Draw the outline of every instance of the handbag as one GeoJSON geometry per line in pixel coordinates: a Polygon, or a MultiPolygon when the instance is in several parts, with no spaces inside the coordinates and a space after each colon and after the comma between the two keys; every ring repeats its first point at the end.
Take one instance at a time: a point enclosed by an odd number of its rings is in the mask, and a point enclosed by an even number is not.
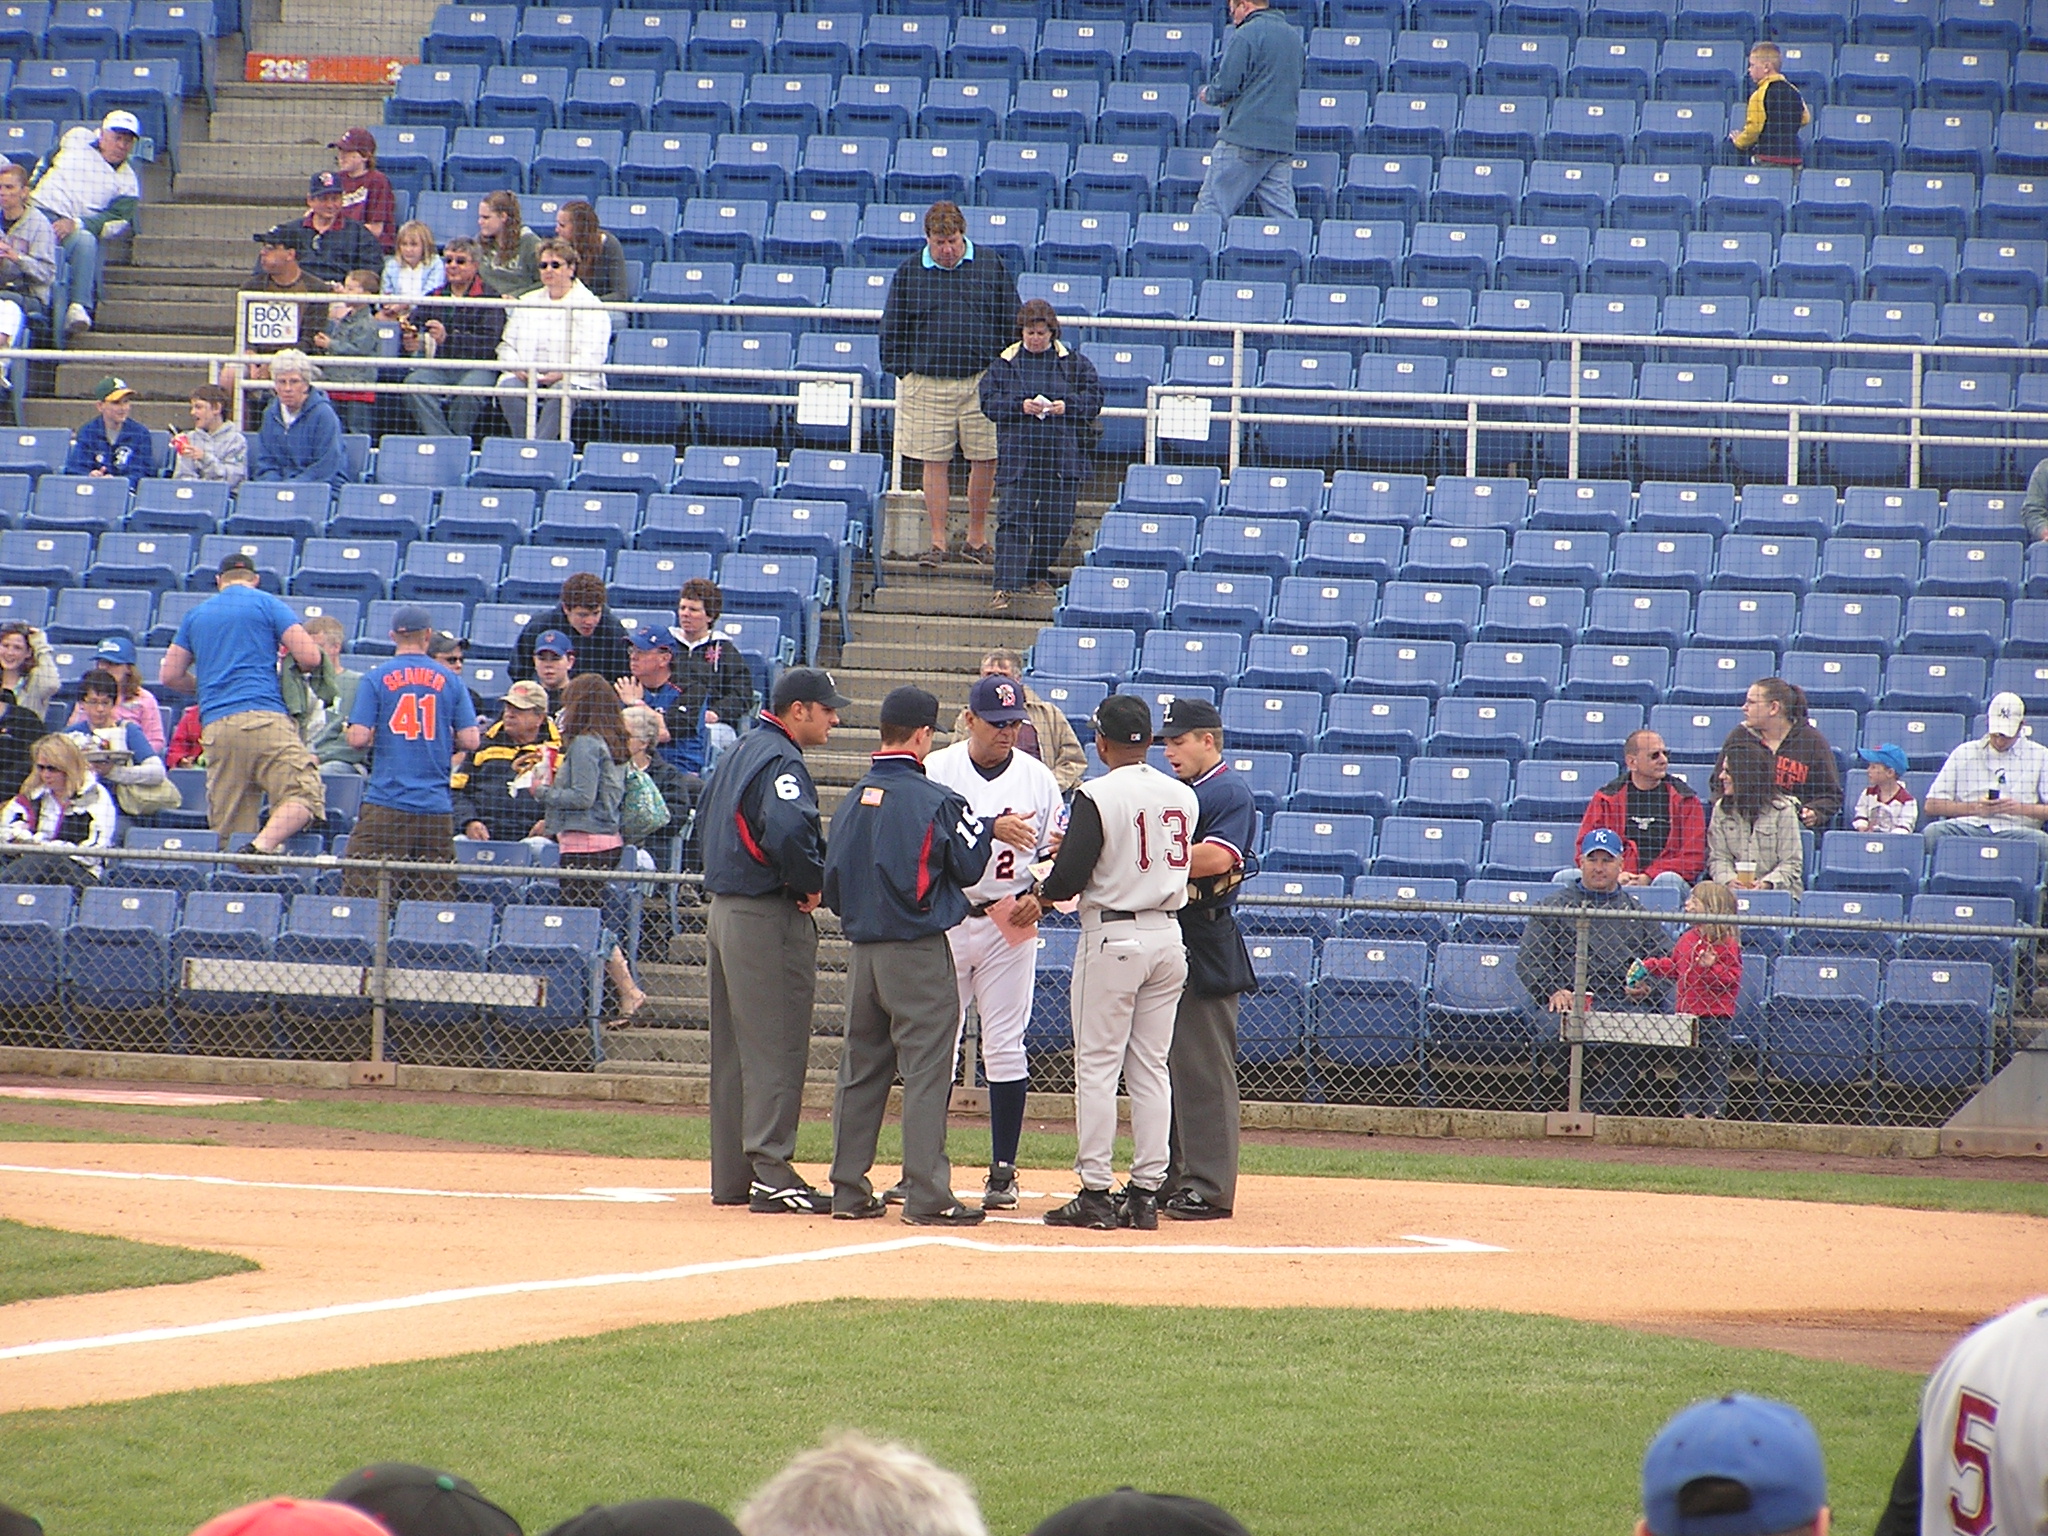
{"type": "Polygon", "coordinates": [[[121,812],[131,818],[146,817],[159,812],[179,809],[183,802],[181,790],[167,779],[153,784],[117,784],[113,786],[117,803],[121,812]]]}
{"type": "Polygon", "coordinates": [[[629,764],[625,771],[624,787],[620,805],[620,834],[625,842],[638,846],[647,837],[667,826],[670,820],[669,807],[659,788],[645,771],[629,764]]]}

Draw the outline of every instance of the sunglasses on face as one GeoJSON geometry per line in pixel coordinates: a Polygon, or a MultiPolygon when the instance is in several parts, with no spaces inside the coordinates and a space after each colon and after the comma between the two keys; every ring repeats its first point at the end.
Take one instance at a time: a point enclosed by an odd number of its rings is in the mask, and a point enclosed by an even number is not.
{"type": "Polygon", "coordinates": [[[1644,753],[1641,755],[1653,759],[1668,759],[1669,755],[1669,751],[1661,749],[1644,753]]]}
{"type": "Polygon", "coordinates": [[[552,269],[566,269],[569,264],[559,261],[542,261],[538,263],[539,268],[543,270],[552,269]]]}

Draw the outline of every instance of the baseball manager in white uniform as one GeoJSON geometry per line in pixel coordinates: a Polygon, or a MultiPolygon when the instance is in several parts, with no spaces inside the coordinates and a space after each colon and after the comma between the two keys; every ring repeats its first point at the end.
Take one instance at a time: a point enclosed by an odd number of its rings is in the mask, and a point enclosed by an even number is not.
{"type": "Polygon", "coordinates": [[[1175,912],[1185,903],[1198,805],[1194,790],[1144,761],[1154,733],[1150,708],[1140,699],[1112,694],[1095,714],[1097,751],[1109,773],[1078,788],[1070,808],[1068,828],[1052,868],[1033,894],[1040,906],[1080,896],[1081,938],[1074,963],[1071,1010],[1074,1023],[1079,1196],[1043,1218],[1050,1225],[1113,1231],[1120,1223],[1149,1231],[1158,1225],[1158,1191],[1168,1169],[1171,1101],[1168,1055],[1188,962],[1175,912]],[[1110,1191],[1119,1072],[1131,1102],[1134,1152],[1121,1207],[1110,1191]]]}
{"type": "Polygon", "coordinates": [[[1033,1001],[1036,924],[1000,922],[990,911],[1004,900],[1030,891],[1030,867],[1047,847],[1062,806],[1061,792],[1051,770],[1016,746],[1027,707],[1022,683],[993,674],[976,680],[968,700],[965,739],[930,755],[925,762],[926,777],[960,795],[977,818],[991,825],[996,846],[982,879],[966,890],[970,915],[948,932],[960,1002],[961,1030],[970,1000],[977,1009],[990,1108],[992,1151],[983,1204],[985,1209],[1011,1209],[1017,1205],[1016,1160],[1029,1085],[1024,1036],[1033,1001]]]}

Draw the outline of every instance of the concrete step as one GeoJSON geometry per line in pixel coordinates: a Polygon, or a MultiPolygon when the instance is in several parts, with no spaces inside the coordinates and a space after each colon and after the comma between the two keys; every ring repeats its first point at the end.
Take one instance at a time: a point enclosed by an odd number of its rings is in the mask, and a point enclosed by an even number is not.
{"type": "MultiPolygon", "coordinates": [[[[1005,646],[1021,651],[1029,647],[1044,625],[1030,620],[979,616],[971,618],[923,613],[859,613],[852,616],[850,640],[862,643],[894,646],[897,659],[922,663],[922,670],[978,670],[981,649],[992,645],[1005,646]],[[976,651],[974,662],[964,666],[950,661],[939,663],[930,658],[930,647],[961,647],[976,651]]],[[[873,670],[888,670],[886,664],[873,670]]],[[[864,665],[848,661],[849,666],[864,665]]]]}
{"type": "Polygon", "coordinates": [[[274,43],[291,53],[313,56],[386,55],[410,59],[418,58],[420,38],[430,29],[436,0],[380,0],[379,4],[342,13],[345,19],[338,21],[335,8],[323,0],[281,0],[279,21],[260,19],[254,22],[252,46],[262,50],[274,43]]]}
{"type": "Polygon", "coordinates": [[[190,423],[186,405],[191,387],[205,381],[205,371],[198,365],[184,366],[161,363],[135,363],[99,361],[59,364],[56,401],[71,409],[91,410],[91,390],[98,380],[110,372],[117,372],[139,395],[135,414],[149,426],[165,426],[167,414],[181,428],[190,423]]]}
{"type": "Polygon", "coordinates": [[[182,272],[193,270],[233,275],[239,281],[255,270],[256,248],[251,237],[260,230],[269,230],[276,221],[262,222],[254,209],[241,220],[225,220],[214,234],[172,238],[143,232],[136,239],[137,264],[150,269],[182,272]]]}
{"type": "MultiPolygon", "coordinates": [[[[247,230],[267,229],[279,222],[304,217],[305,207],[303,196],[266,205],[206,203],[189,199],[148,209],[144,239],[159,236],[179,240],[224,238],[247,230]]],[[[215,271],[216,278],[231,284],[254,264],[254,247],[251,243],[247,262],[240,267],[215,271]]],[[[306,184],[302,179],[298,187],[302,195],[306,184]]],[[[181,270],[187,263],[172,263],[181,270]]]]}
{"type": "MultiPolygon", "coordinates": [[[[992,584],[947,578],[900,578],[892,572],[887,583],[871,592],[864,612],[892,615],[916,614],[977,619],[991,616],[992,584]]],[[[1051,623],[1056,600],[1052,595],[1030,596],[1014,593],[1001,617],[1051,623]]]]}
{"type": "Polygon", "coordinates": [[[96,334],[138,330],[145,326],[171,326],[181,332],[214,336],[224,340],[233,336],[236,308],[232,289],[204,297],[179,295],[175,290],[169,292],[111,288],[97,303],[94,314],[96,334]]]}
{"type": "MultiPolygon", "coordinates": [[[[332,165],[332,154],[323,147],[281,145],[269,147],[234,145],[205,145],[175,177],[174,194],[179,200],[237,204],[277,204],[297,193],[301,208],[309,176],[332,165]]],[[[261,224],[249,221],[250,232],[277,222],[274,218],[261,224]]]]}
{"type": "MultiPolygon", "coordinates": [[[[709,1037],[707,1028],[650,1028],[640,1026],[636,1025],[604,1032],[608,1068],[642,1073],[669,1069],[680,1075],[695,1076],[709,1075],[709,1037]]],[[[806,1074],[813,1082],[830,1082],[837,1074],[842,1044],[835,1034],[812,1036],[806,1074]]]]}
{"type": "Polygon", "coordinates": [[[940,668],[952,673],[968,675],[975,673],[988,644],[1008,646],[1022,653],[1032,643],[1028,639],[1015,643],[1004,639],[968,644],[923,643],[908,651],[902,644],[891,641],[850,641],[841,648],[840,661],[844,666],[884,670],[894,661],[911,655],[920,668],[940,668]]]}

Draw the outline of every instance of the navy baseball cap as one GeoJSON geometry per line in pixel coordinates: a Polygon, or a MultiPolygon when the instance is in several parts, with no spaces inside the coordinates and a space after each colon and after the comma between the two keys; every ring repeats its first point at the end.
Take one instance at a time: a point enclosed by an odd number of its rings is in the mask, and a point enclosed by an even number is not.
{"type": "Polygon", "coordinates": [[[129,665],[137,664],[137,653],[133,641],[124,636],[111,635],[101,641],[95,649],[95,659],[129,665]]]}
{"type": "Polygon", "coordinates": [[[1027,718],[1023,685],[1014,679],[999,675],[990,675],[978,679],[971,688],[968,703],[969,711],[988,724],[1000,726],[1019,722],[1027,718]]]}
{"type": "Polygon", "coordinates": [[[1047,1517],[1033,1531],[1031,1536],[1249,1536],[1243,1524],[1217,1505],[1193,1497],[1148,1493],[1125,1487],[1111,1493],[1075,1502],[1047,1517]]]}
{"type": "Polygon", "coordinates": [[[1579,853],[1582,857],[1587,854],[1597,852],[1620,858],[1624,856],[1624,845],[1620,836],[1610,829],[1599,828],[1588,832],[1580,841],[1579,853]]]}
{"type": "Polygon", "coordinates": [[[775,681],[771,696],[771,712],[779,715],[795,702],[811,702],[833,709],[846,708],[852,701],[840,693],[830,673],[820,668],[797,667],[784,670],[775,681]]]}
{"type": "Polygon", "coordinates": [[[375,1517],[396,1536],[524,1536],[514,1517],[482,1495],[469,1481],[425,1466],[396,1462],[385,1462],[368,1465],[342,1478],[322,1496],[329,1502],[344,1503],[375,1517]]]}
{"type": "Polygon", "coordinates": [[[267,230],[255,233],[252,237],[257,245],[286,247],[302,254],[308,248],[303,225],[295,223],[280,223],[267,230]]]}
{"type": "Polygon", "coordinates": [[[217,574],[224,575],[232,571],[256,572],[257,568],[253,557],[238,551],[224,555],[220,560],[217,567],[217,574]]]}
{"type": "Polygon", "coordinates": [[[1880,764],[1887,767],[1896,775],[1903,777],[1909,769],[1909,760],[1904,750],[1896,744],[1885,743],[1874,749],[1861,749],[1858,756],[1866,764],[1880,764]]]}
{"type": "Polygon", "coordinates": [[[1223,724],[1220,713],[1211,703],[1198,699],[1176,697],[1169,701],[1164,710],[1158,734],[1162,739],[1171,739],[1198,730],[1221,730],[1223,724]]]}
{"type": "Polygon", "coordinates": [[[669,1499],[651,1499],[604,1506],[594,1506],[554,1527],[546,1536],[738,1536],[736,1526],[718,1510],[698,1502],[669,1499]]]}
{"type": "Polygon", "coordinates": [[[336,171],[328,170],[315,173],[309,180],[308,197],[328,195],[342,195],[345,189],[341,176],[336,171]]]}
{"type": "Polygon", "coordinates": [[[1790,1405],[1744,1393],[1694,1404],[1669,1420],[1649,1446],[1641,1469],[1644,1518],[1653,1536],[1771,1536],[1809,1524],[1827,1502],[1824,1465],[1819,1439],[1806,1417],[1790,1405]]]}
{"type": "Polygon", "coordinates": [[[907,685],[893,690],[883,700],[880,709],[879,722],[882,726],[901,729],[936,728],[940,707],[935,696],[923,689],[907,685]]]}
{"type": "Polygon", "coordinates": [[[666,650],[673,652],[678,642],[665,628],[657,625],[640,625],[629,632],[629,639],[634,648],[641,651],[666,650]]]}
{"type": "Polygon", "coordinates": [[[1112,694],[1105,698],[1096,710],[1094,720],[1097,735],[1106,740],[1131,745],[1150,742],[1153,738],[1152,719],[1149,707],[1143,700],[1126,695],[1112,694]]]}
{"type": "Polygon", "coordinates": [[[388,627],[392,634],[424,632],[432,632],[435,627],[430,610],[417,604],[406,604],[392,612],[388,627]]]}
{"type": "Polygon", "coordinates": [[[550,629],[540,634],[535,642],[534,651],[535,656],[546,653],[565,656],[574,654],[574,644],[570,637],[560,630],[550,629]]]}

